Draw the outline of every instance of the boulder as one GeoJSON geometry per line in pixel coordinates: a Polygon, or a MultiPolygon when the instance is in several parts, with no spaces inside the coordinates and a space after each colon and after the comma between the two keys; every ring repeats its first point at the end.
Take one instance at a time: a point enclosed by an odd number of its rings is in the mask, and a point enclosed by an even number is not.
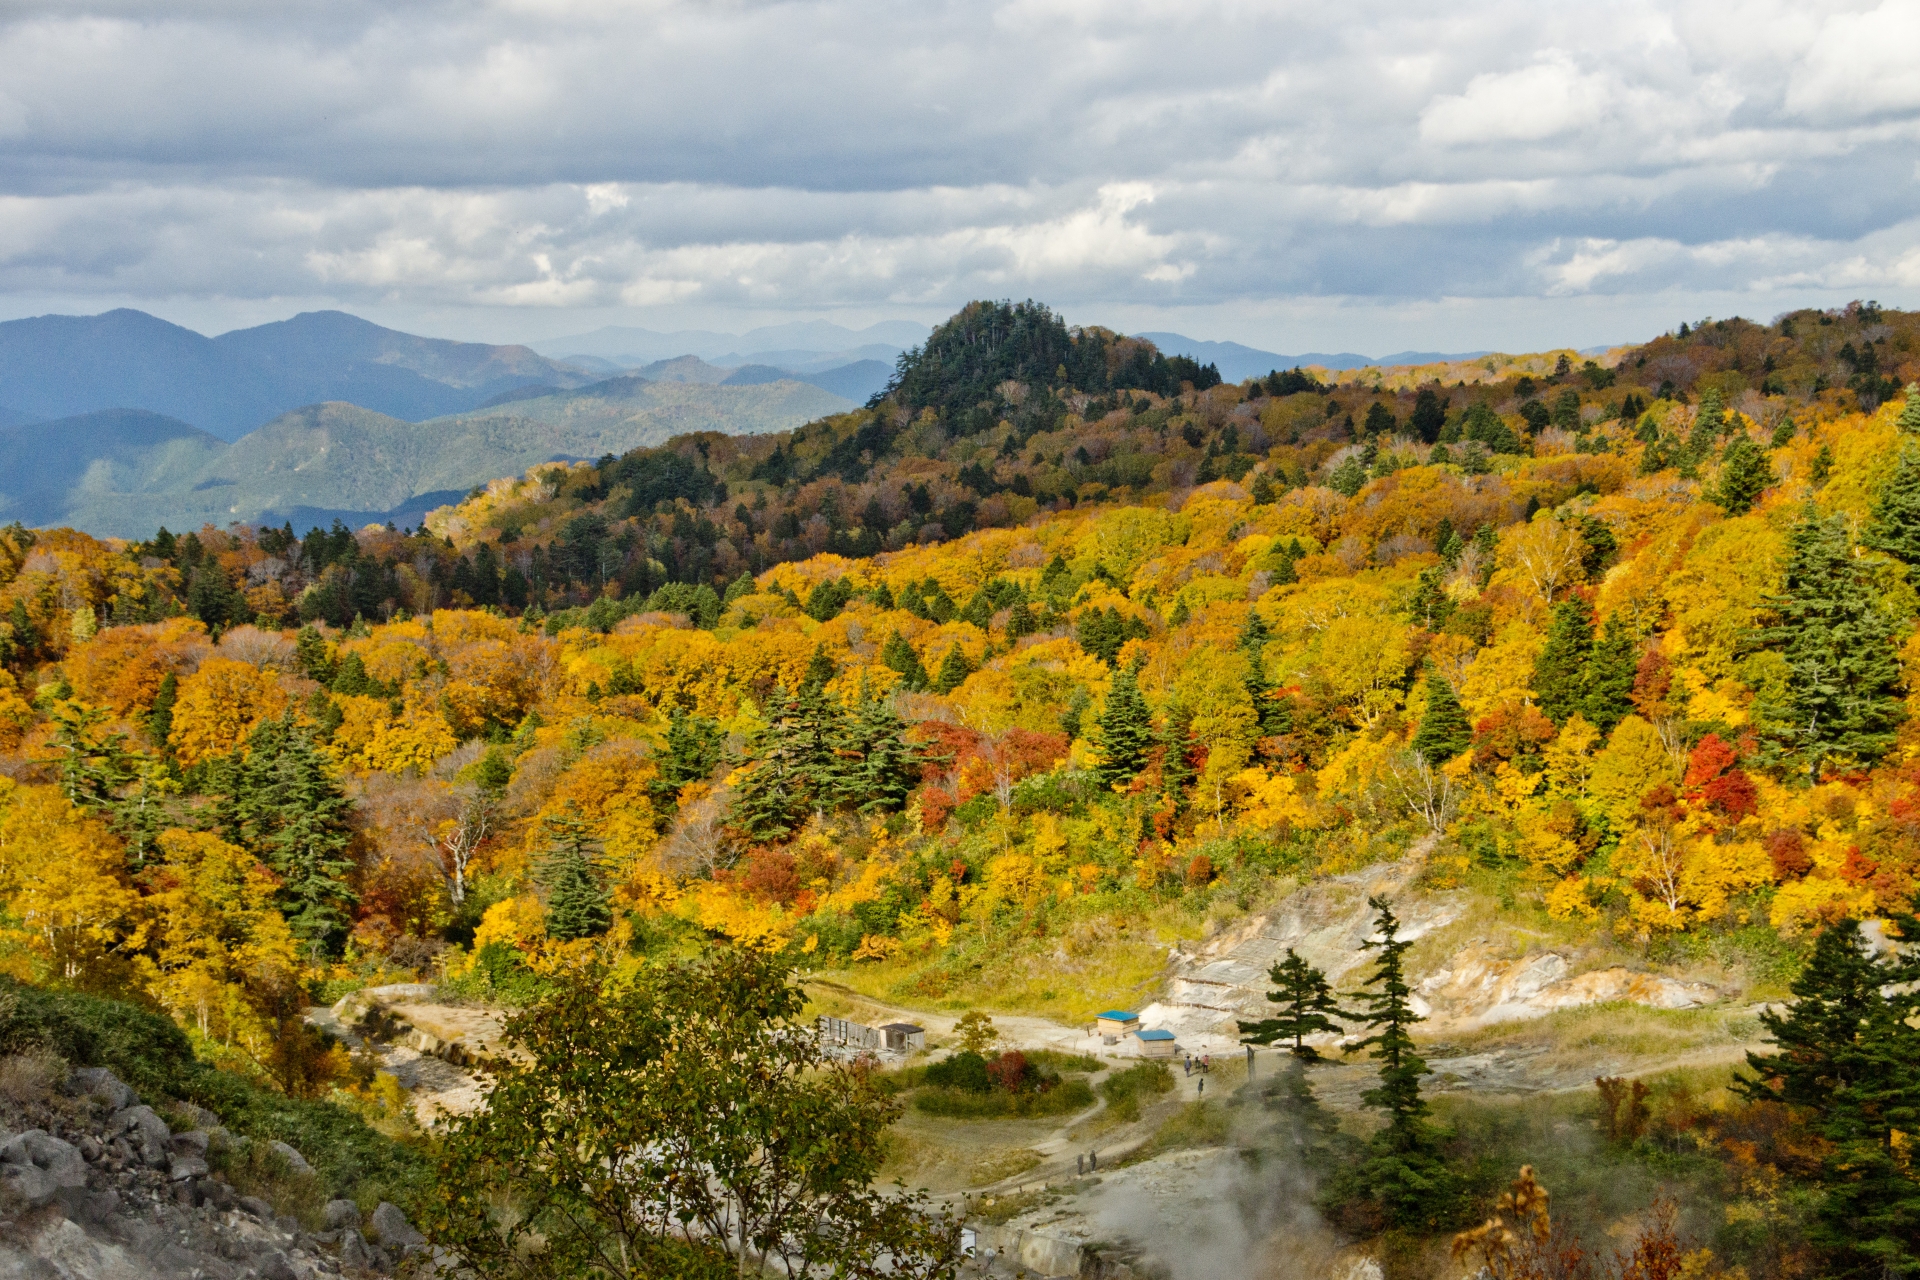
{"type": "Polygon", "coordinates": [[[190,1179],[206,1177],[211,1171],[207,1160],[201,1156],[177,1153],[170,1157],[169,1166],[169,1179],[178,1182],[190,1179]]]}
{"type": "Polygon", "coordinates": [[[382,1201],[372,1215],[371,1226],[380,1242],[398,1253],[407,1253],[426,1244],[426,1238],[413,1227],[402,1210],[389,1202],[382,1201]]]}
{"type": "Polygon", "coordinates": [[[84,1159],[76,1147],[35,1128],[0,1143],[0,1185],[16,1203],[37,1207],[58,1199],[70,1208],[80,1208],[85,1198],[87,1171],[84,1159]]]}
{"type": "Polygon", "coordinates": [[[354,1201],[346,1199],[338,1199],[327,1202],[324,1211],[325,1220],[329,1229],[358,1228],[361,1222],[361,1215],[357,1205],[354,1201]]]}
{"type": "Polygon", "coordinates": [[[351,1267],[361,1269],[371,1269],[374,1265],[373,1251],[359,1231],[348,1227],[342,1234],[339,1251],[339,1259],[343,1267],[351,1267]]]}
{"type": "Polygon", "coordinates": [[[144,1163],[150,1167],[159,1168],[166,1166],[171,1135],[167,1124],[149,1106],[137,1105],[116,1112],[108,1119],[111,1129],[125,1135],[130,1144],[138,1151],[144,1163]]]}
{"type": "Polygon", "coordinates": [[[71,1096],[100,1098],[114,1111],[120,1111],[134,1105],[138,1100],[136,1092],[106,1068],[77,1068],[69,1074],[64,1090],[71,1096]]]}
{"type": "Polygon", "coordinates": [[[211,1136],[206,1130],[196,1129],[171,1135],[170,1143],[172,1151],[177,1155],[206,1156],[210,1145],[211,1136]]]}
{"type": "Polygon", "coordinates": [[[315,1170],[298,1150],[283,1141],[275,1140],[269,1144],[270,1149],[282,1157],[291,1173],[298,1175],[311,1175],[315,1170]]]}
{"type": "Polygon", "coordinates": [[[254,1196],[243,1196],[238,1199],[238,1207],[253,1218],[265,1223],[272,1223],[275,1215],[273,1207],[264,1199],[254,1196]]]}

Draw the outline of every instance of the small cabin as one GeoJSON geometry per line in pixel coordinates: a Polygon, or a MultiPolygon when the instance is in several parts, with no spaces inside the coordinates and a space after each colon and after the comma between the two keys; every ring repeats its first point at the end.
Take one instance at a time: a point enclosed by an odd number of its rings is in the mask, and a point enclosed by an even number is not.
{"type": "Polygon", "coordinates": [[[909,1054],[924,1051],[926,1047],[926,1032],[921,1026],[903,1023],[890,1023],[878,1028],[883,1038],[885,1049],[890,1053],[909,1054]]]}
{"type": "Polygon", "coordinates": [[[1136,1030],[1133,1034],[1136,1056],[1147,1058],[1171,1058],[1176,1056],[1178,1049],[1175,1034],[1169,1029],[1136,1030]]]}
{"type": "Polygon", "coordinates": [[[1108,1010],[1097,1015],[1095,1027],[1097,1032],[1106,1044],[1116,1044],[1120,1036],[1137,1030],[1139,1026],[1139,1018],[1136,1013],[1118,1010],[1108,1010]]]}

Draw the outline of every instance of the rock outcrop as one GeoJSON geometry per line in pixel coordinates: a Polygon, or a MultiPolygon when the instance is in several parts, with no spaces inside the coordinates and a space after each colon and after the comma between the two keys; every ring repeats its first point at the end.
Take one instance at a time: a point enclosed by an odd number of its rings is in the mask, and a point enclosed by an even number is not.
{"type": "MultiPolygon", "coordinates": [[[[111,1072],[95,1068],[71,1072],[61,1096],[0,1102],[0,1120],[22,1131],[0,1136],[0,1280],[316,1280],[320,1277],[388,1275],[427,1244],[398,1207],[383,1202],[373,1215],[373,1240],[360,1233],[358,1207],[348,1200],[328,1203],[320,1230],[311,1230],[258,1197],[240,1195],[214,1168],[217,1152],[245,1145],[221,1125],[218,1116],[201,1108],[168,1108],[196,1125],[178,1132],[111,1072]]],[[[291,1177],[314,1176],[302,1154],[285,1143],[273,1143],[291,1177]]]]}

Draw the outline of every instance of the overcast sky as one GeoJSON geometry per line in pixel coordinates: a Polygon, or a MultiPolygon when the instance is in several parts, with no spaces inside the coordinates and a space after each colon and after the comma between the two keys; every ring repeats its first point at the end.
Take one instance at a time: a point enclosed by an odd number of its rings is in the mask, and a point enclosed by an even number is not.
{"type": "Polygon", "coordinates": [[[885,0],[470,0],[4,1],[0,34],[0,317],[136,306],[210,333],[329,305],[414,331],[501,341],[554,336],[608,324],[733,329],[798,318],[939,320],[970,297],[1039,297],[1075,321],[1234,340],[1275,350],[1523,349],[1635,339],[1707,314],[1757,316],[1862,297],[1920,306],[1920,3],[1705,0],[1575,5],[1526,0],[1336,4],[1173,0],[1029,0],[999,4],[885,0]]]}

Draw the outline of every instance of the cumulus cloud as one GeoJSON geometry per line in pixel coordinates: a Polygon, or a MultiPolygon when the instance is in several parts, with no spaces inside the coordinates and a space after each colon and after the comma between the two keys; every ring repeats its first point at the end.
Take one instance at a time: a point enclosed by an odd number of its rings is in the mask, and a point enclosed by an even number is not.
{"type": "MultiPolygon", "coordinates": [[[[219,0],[16,0],[0,18],[0,308],[191,302],[203,314],[293,297],[379,314],[471,311],[512,332],[516,317],[625,314],[644,323],[827,311],[937,319],[970,296],[1042,296],[1080,318],[1376,315],[1392,307],[1428,327],[1396,341],[1461,345],[1457,301],[1636,296],[1686,315],[1707,298],[1763,313],[1831,291],[1919,291],[1920,235],[1910,217],[1920,162],[1920,82],[1906,70],[1920,27],[1911,3],[1633,0],[1577,8],[1485,0],[1439,9],[1382,0],[1307,9],[1228,0],[1015,0],[906,6],[863,0],[713,5],[702,0],[296,0],[269,7],[219,0]]],[[[1281,341],[1267,330],[1202,334],[1281,341]]]]}

